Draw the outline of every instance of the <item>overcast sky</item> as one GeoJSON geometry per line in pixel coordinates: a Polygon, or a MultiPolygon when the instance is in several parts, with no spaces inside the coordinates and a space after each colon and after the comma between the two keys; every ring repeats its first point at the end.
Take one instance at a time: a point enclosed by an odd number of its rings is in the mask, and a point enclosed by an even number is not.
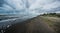
{"type": "Polygon", "coordinates": [[[0,0],[0,13],[4,14],[5,13],[10,14],[8,13],[14,14],[15,11],[16,14],[29,15],[38,15],[44,13],[55,12],[60,13],[60,0],[0,0]]]}

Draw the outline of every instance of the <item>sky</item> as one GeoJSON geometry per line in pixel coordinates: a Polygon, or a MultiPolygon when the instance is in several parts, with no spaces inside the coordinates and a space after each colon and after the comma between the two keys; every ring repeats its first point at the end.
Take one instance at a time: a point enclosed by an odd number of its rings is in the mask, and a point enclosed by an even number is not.
{"type": "Polygon", "coordinates": [[[35,16],[45,13],[56,12],[56,13],[60,13],[60,0],[0,0],[0,14],[18,14],[22,15],[35,16]]]}

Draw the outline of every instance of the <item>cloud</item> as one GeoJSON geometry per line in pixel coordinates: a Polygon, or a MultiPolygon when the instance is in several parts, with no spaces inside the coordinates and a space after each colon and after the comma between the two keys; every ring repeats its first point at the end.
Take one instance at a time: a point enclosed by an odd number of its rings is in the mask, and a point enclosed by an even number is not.
{"type": "Polygon", "coordinates": [[[0,0],[0,6],[1,8],[4,2],[3,0],[0,0]]]}
{"type": "MultiPolygon", "coordinates": [[[[39,13],[44,12],[42,13],[47,12],[49,12],[47,11],[52,12],[54,9],[55,11],[55,7],[56,8],[60,7],[60,3],[59,5],[60,1],[58,0],[37,0],[35,3],[30,6],[31,11],[32,10],[35,10],[37,12],[41,12],[39,13]]],[[[57,11],[58,10],[56,10],[56,11],[57,11]]]]}
{"type": "Polygon", "coordinates": [[[15,9],[20,10],[18,9],[23,9],[24,7],[24,5],[21,0],[5,0],[6,2],[7,3],[15,9]]]}
{"type": "Polygon", "coordinates": [[[13,12],[15,12],[15,14],[21,14],[19,15],[23,16],[21,15],[25,16],[29,16],[27,17],[31,16],[35,16],[45,13],[53,12],[57,12],[60,11],[59,8],[60,10],[59,6],[60,8],[60,3],[59,5],[60,1],[60,0],[27,0],[29,1],[25,0],[3,0],[6,1],[2,4],[0,5],[3,7],[0,7],[0,11],[3,11],[7,13],[8,15],[10,10],[10,13],[14,14],[13,12]]]}

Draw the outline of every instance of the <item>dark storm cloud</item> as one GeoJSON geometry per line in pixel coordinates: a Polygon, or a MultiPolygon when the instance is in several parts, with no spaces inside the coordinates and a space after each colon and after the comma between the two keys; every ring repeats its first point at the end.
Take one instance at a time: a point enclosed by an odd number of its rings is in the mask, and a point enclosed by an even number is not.
{"type": "Polygon", "coordinates": [[[1,8],[4,2],[4,0],[0,0],[0,6],[1,8]]]}

